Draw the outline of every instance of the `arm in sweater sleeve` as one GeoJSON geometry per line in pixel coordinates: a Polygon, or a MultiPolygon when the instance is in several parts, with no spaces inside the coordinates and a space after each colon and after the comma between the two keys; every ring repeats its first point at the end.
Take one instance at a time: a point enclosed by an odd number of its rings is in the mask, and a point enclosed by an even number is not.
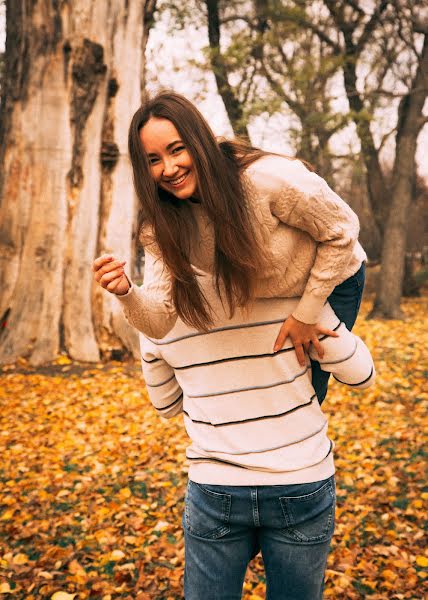
{"type": "Polygon", "coordinates": [[[157,339],[164,337],[172,328],[176,322],[177,316],[172,300],[172,281],[171,276],[161,258],[146,250],[145,257],[144,283],[140,288],[131,282],[130,288],[126,294],[116,296],[122,305],[126,319],[134,327],[145,335],[157,339]]]}
{"type": "Polygon", "coordinates": [[[296,319],[305,323],[317,323],[323,305],[335,286],[342,281],[341,276],[351,258],[359,233],[359,219],[352,210],[328,185],[322,178],[310,171],[298,160],[284,162],[282,158],[283,171],[278,166],[270,176],[272,191],[271,210],[272,214],[289,226],[305,231],[318,243],[315,259],[303,295],[293,314],[296,319]]]}
{"type": "Polygon", "coordinates": [[[149,340],[145,339],[141,343],[142,353],[142,368],[148,394],[151,402],[159,415],[165,418],[171,418],[183,412],[183,393],[181,388],[176,379],[173,368],[160,356],[155,347],[149,340]]]}
{"type": "Polygon", "coordinates": [[[333,377],[340,382],[355,388],[362,389],[370,387],[375,382],[375,368],[370,352],[367,347],[361,339],[347,329],[343,322],[336,330],[340,337],[327,337],[321,342],[324,350],[324,355],[321,360],[315,351],[312,347],[309,353],[312,359],[319,361],[321,369],[332,373],[333,377]]]}

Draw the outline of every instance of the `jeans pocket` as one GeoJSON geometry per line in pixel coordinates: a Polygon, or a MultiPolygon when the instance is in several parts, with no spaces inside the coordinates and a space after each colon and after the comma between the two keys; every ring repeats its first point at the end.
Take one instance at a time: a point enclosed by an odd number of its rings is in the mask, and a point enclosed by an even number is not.
{"type": "Polygon", "coordinates": [[[210,490],[209,487],[193,482],[189,480],[186,493],[183,523],[188,532],[196,536],[207,539],[217,539],[227,534],[230,530],[229,523],[231,503],[231,495],[210,490]]]}
{"type": "Polygon", "coordinates": [[[286,526],[282,531],[283,535],[291,541],[302,543],[319,543],[327,541],[332,537],[334,529],[335,505],[335,487],[334,478],[332,477],[325,482],[322,482],[319,488],[309,493],[299,496],[284,496],[279,498],[286,526]]]}

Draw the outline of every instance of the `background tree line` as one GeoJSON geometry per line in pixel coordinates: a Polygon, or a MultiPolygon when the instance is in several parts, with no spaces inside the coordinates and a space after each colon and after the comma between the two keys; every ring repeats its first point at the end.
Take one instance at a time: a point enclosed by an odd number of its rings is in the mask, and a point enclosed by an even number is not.
{"type": "Polygon", "coordinates": [[[192,0],[184,4],[159,0],[74,1],[70,3],[55,0],[6,0],[6,51],[4,56],[0,121],[1,201],[0,233],[1,337],[0,361],[9,362],[26,355],[34,365],[54,358],[62,350],[76,360],[93,361],[126,349],[137,352],[137,338],[124,321],[115,300],[93,287],[90,264],[101,251],[115,251],[134,265],[136,208],[126,147],[127,128],[132,114],[145,94],[145,47],[156,17],[167,14],[172,36],[177,28],[196,27],[207,35],[206,61],[198,66],[212,72],[234,134],[250,138],[250,122],[260,114],[281,115],[290,119],[289,138],[297,155],[309,161],[350,203],[360,216],[363,242],[372,259],[380,261],[381,271],[372,316],[401,319],[400,303],[405,277],[406,248],[415,249],[415,240],[408,229],[428,195],[426,183],[418,175],[415,157],[418,137],[428,118],[422,113],[428,92],[428,16],[423,2],[416,0],[383,0],[369,4],[358,0],[308,2],[304,0],[192,0]],[[358,142],[359,151],[335,150],[334,138],[348,133],[358,142]],[[381,162],[381,151],[389,143],[393,157],[388,167],[381,162]]]}

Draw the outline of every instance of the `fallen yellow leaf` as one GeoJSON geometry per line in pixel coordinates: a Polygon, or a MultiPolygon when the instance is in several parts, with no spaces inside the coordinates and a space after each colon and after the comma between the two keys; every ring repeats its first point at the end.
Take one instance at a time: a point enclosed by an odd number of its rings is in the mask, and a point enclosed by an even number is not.
{"type": "Polygon", "coordinates": [[[4,582],[0,584],[0,594],[6,593],[10,593],[11,591],[11,589],[9,583],[5,582],[4,582]]]}
{"type": "Polygon", "coordinates": [[[428,557],[427,557],[420,555],[416,557],[416,562],[418,566],[424,567],[428,567],[428,557]]]}
{"type": "Polygon", "coordinates": [[[17,553],[13,558],[12,561],[14,565],[23,565],[27,563],[28,562],[28,558],[25,554],[21,553],[17,553]]]}

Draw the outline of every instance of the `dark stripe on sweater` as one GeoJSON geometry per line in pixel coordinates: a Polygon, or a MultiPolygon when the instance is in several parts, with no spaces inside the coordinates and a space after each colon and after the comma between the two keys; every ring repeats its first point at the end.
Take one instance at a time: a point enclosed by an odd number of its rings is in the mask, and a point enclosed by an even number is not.
{"type": "MultiPolygon", "coordinates": [[[[275,353],[268,353],[252,355],[246,355],[236,356],[210,361],[179,366],[170,366],[175,370],[183,370],[191,368],[207,366],[242,360],[249,360],[259,358],[273,357],[277,355],[295,350],[294,346],[289,346],[284,348],[283,348],[275,353]]],[[[141,357],[143,361],[150,364],[160,360],[156,358],[150,362],[141,357]]],[[[329,335],[324,335],[319,338],[320,341],[326,339],[329,335]]],[[[332,331],[336,331],[342,323],[340,321],[337,326],[332,331]]],[[[172,341],[177,341],[185,338],[178,338],[172,341]]],[[[200,334],[191,334],[195,336],[200,334]]],[[[266,323],[271,324],[272,322],[266,323]]]]}
{"type": "MultiPolygon", "coordinates": [[[[262,468],[254,466],[248,466],[237,464],[231,461],[228,461],[216,458],[202,457],[190,457],[186,455],[186,459],[190,461],[201,462],[215,462],[232,466],[237,468],[255,471],[260,471],[274,473],[278,473],[278,471],[273,471],[266,468],[262,468]]],[[[329,440],[330,444],[329,450],[325,456],[319,461],[313,465],[301,467],[300,469],[283,470],[282,472],[292,472],[301,470],[313,467],[323,462],[331,453],[333,448],[333,444],[331,440],[329,440]]]]}
{"type": "Polygon", "coordinates": [[[171,367],[175,370],[183,370],[191,368],[207,366],[242,360],[254,359],[261,358],[274,357],[282,353],[289,352],[294,350],[294,346],[290,346],[283,349],[275,353],[267,353],[252,355],[248,355],[236,356],[199,363],[195,363],[187,365],[179,366],[171,367]]]}
{"type": "Polygon", "coordinates": [[[295,381],[298,378],[306,374],[307,371],[311,369],[311,365],[309,363],[302,372],[298,373],[289,380],[284,380],[270,384],[257,386],[252,386],[243,388],[239,388],[221,391],[213,392],[206,394],[195,395],[187,394],[188,397],[194,399],[206,398],[210,397],[226,395],[234,393],[239,393],[248,391],[268,389],[279,386],[291,383],[295,381]]]}
{"type": "Polygon", "coordinates": [[[176,404],[181,400],[183,399],[183,393],[181,393],[178,398],[171,403],[163,407],[156,407],[155,405],[156,410],[159,411],[159,412],[170,408],[176,404]]]}
{"type": "Polygon", "coordinates": [[[154,383],[152,384],[145,381],[146,386],[153,388],[158,387],[162,387],[160,386],[164,385],[174,379],[175,377],[174,372],[168,379],[160,383],[154,384],[154,383]]]}
{"type": "Polygon", "coordinates": [[[328,365],[339,364],[344,362],[348,360],[353,357],[357,349],[358,345],[357,339],[354,338],[354,347],[352,351],[348,355],[341,359],[333,361],[322,361],[324,362],[319,361],[320,366],[321,365],[328,365]]]}
{"type": "MultiPolygon", "coordinates": [[[[342,324],[342,323],[343,322],[339,321],[338,325],[337,325],[331,330],[334,331],[334,332],[338,330],[342,324]]],[[[332,337],[327,334],[326,334],[317,339],[319,339],[319,341],[321,341],[329,337],[332,337]]]]}
{"type": "Polygon", "coordinates": [[[294,412],[302,408],[309,406],[313,403],[314,398],[317,398],[315,393],[308,402],[299,405],[281,413],[270,415],[266,415],[235,421],[226,422],[214,424],[213,423],[200,420],[192,418],[187,411],[183,410],[183,412],[193,423],[202,424],[214,427],[220,427],[234,425],[257,421],[282,417],[286,415],[294,412]]]}
{"type": "Polygon", "coordinates": [[[357,383],[350,383],[342,381],[333,375],[334,379],[336,379],[338,382],[352,387],[353,386],[357,386],[362,385],[365,383],[372,377],[373,373],[373,368],[372,368],[369,376],[362,381],[357,383]]]}
{"type": "MultiPolygon", "coordinates": [[[[259,450],[251,450],[250,454],[263,454],[268,452],[272,452],[280,449],[299,444],[317,435],[327,428],[328,422],[329,421],[325,420],[320,428],[312,432],[304,437],[289,443],[285,444],[275,447],[267,448],[259,450]]],[[[213,452],[217,454],[227,454],[230,456],[242,456],[247,454],[250,452],[239,452],[223,451],[206,448],[199,445],[200,449],[207,453],[213,452]]]]}
{"type": "Polygon", "coordinates": [[[148,364],[152,364],[159,361],[160,359],[155,357],[151,360],[146,360],[143,356],[141,357],[144,363],[148,364]]]}
{"type": "Polygon", "coordinates": [[[153,344],[158,345],[165,345],[170,344],[190,338],[208,335],[219,332],[230,331],[249,328],[281,323],[285,321],[286,317],[275,320],[241,324],[237,324],[237,325],[214,328],[206,332],[200,332],[192,333],[175,338],[164,340],[165,339],[159,340],[152,338],[148,338],[153,344]]]}

